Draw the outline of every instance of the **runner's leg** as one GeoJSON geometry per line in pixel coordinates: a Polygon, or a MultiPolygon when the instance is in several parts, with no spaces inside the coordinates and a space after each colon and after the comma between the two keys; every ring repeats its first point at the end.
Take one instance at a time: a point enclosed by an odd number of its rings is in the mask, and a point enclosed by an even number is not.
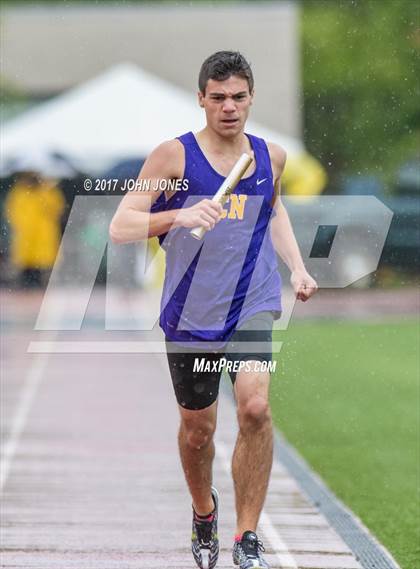
{"type": "Polygon", "coordinates": [[[254,372],[242,371],[237,374],[234,388],[237,404],[239,431],[232,459],[232,472],[234,484],[237,516],[237,535],[241,535],[246,530],[256,531],[259,518],[266,496],[273,458],[273,438],[271,414],[268,401],[268,395],[270,375],[268,372],[254,372]]]}
{"type": "Polygon", "coordinates": [[[217,401],[221,371],[218,366],[223,353],[219,352],[208,352],[178,347],[167,340],[167,354],[170,372],[180,413],[180,426],[178,439],[181,461],[186,479],[192,498],[195,512],[200,515],[209,514],[214,508],[214,503],[211,492],[212,472],[212,467],[215,451],[213,437],[216,428],[217,410],[217,401]],[[197,360],[203,360],[211,365],[209,371],[196,371],[197,360]]]}
{"type": "Polygon", "coordinates": [[[274,314],[269,311],[263,311],[252,316],[237,329],[231,339],[226,352],[227,359],[234,364],[246,364],[247,368],[240,368],[237,373],[230,373],[233,384],[237,407],[239,431],[232,459],[232,471],[235,493],[237,520],[237,536],[248,530],[255,531],[266,496],[273,458],[273,439],[271,414],[269,404],[269,394],[270,372],[262,364],[272,362],[272,350],[271,345],[274,314]]]}
{"type": "Polygon", "coordinates": [[[217,410],[217,400],[207,408],[200,410],[190,410],[179,406],[181,421],[178,439],[181,460],[186,480],[192,497],[194,510],[199,515],[203,516],[213,511],[214,505],[211,493],[212,475],[212,467],[215,451],[213,437],[216,426],[217,410]]]}

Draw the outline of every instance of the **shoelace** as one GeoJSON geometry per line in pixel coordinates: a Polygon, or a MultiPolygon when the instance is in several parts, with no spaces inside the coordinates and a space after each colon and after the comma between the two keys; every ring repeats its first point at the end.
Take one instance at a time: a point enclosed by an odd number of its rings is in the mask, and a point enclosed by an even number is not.
{"type": "Polygon", "coordinates": [[[265,552],[265,549],[263,545],[262,541],[258,540],[259,541],[253,540],[246,540],[243,542],[241,542],[241,546],[243,550],[246,555],[252,555],[256,557],[258,557],[258,553],[261,552],[265,552]]]}
{"type": "Polygon", "coordinates": [[[210,545],[211,540],[212,536],[212,522],[204,522],[195,520],[197,535],[198,540],[202,546],[206,546],[210,545]]]}

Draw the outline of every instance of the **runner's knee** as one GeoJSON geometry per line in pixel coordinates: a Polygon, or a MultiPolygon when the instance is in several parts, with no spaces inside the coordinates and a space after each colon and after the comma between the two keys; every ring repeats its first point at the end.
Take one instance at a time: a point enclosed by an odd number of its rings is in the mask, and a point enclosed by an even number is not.
{"type": "Polygon", "coordinates": [[[215,430],[215,424],[210,420],[203,420],[199,421],[191,420],[183,420],[182,423],[181,429],[184,434],[184,439],[187,445],[190,447],[198,450],[206,446],[211,443],[215,430]]]}
{"type": "Polygon", "coordinates": [[[240,429],[243,430],[259,428],[263,426],[270,421],[271,416],[269,404],[266,398],[265,398],[260,395],[253,395],[245,402],[238,407],[238,420],[240,429]]]}

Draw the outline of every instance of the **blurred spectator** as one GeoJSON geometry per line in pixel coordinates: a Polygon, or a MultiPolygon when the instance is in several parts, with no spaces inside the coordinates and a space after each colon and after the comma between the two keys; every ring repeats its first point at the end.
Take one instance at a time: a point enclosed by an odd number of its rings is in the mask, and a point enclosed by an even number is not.
{"type": "Polygon", "coordinates": [[[62,192],[53,182],[45,180],[32,172],[26,172],[19,175],[15,184],[11,189],[6,199],[5,208],[5,216],[11,227],[11,261],[20,272],[20,282],[23,287],[36,287],[43,285],[44,275],[53,267],[59,246],[61,234],[60,220],[65,206],[65,202],[62,192]]]}

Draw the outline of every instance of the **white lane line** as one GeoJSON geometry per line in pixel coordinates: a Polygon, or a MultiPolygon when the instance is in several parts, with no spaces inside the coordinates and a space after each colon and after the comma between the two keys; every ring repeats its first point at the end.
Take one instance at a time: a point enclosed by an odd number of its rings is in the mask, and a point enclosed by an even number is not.
{"type": "Polygon", "coordinates": [[[34,398],[43,375],[49,358],[49,354],[41,354],[36,356],[31,363],[31,367],[25,378],[21,392],[17,410],[12,422],[12,426],[8,440],[3,446],[1,450],[0,477],[0,495],[2,492],[10,471],[11,466],[21,435],[24,430],[27,418],[34,398]]]}
{"type": "MultiPolygon", "coordinates": [[[[274,551],[278,561],[279,561],[283,569],[298,569],[298,566],[295,560],[290,553],[287,546],[280,536],[267,513],[263,510],[260,517],[259,525],[274,551]]],[[[230,457],[227,445],[219,439],[217,439],[216,446],[216,454],[223,465],[225,470],[229,475],[231,472],[230,457]]]]}

